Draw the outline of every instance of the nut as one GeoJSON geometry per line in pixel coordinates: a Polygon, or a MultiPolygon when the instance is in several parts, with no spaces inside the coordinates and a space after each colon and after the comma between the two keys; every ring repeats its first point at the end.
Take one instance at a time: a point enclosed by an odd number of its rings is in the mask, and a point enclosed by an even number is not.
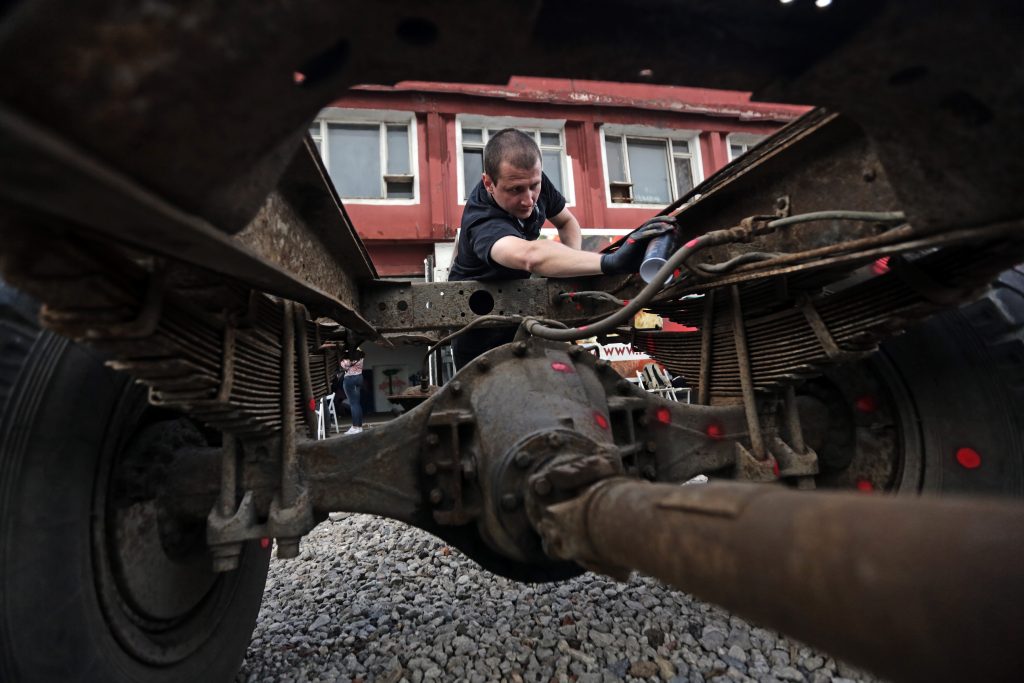
{"type": "Polygon", "coordinates": [[[424,469],[425,473],[430,476],[433,476],[437,474],[438,470],[436,463],[430,462],[424,465],[424,469]]]}
{"type": "Polygon", "coordinates": [[[563,445],[564,441],[561,435],[556,433],[551,433],[547,435],[547,440],[548,446],[555,449],[559,448],[563,445]]]}
{"type": "Polygon", "coordinates": [[[430,502],[436,505],[440,503],[444,498],[444,494],[442,490],[438,488],[435,488],[430,491],[429,496],[430,502]]]}
{"type": "Polygon", "coordinates": [[[450,383],[450,389],[453,395],[457,395],[461,393],[462,389],[461,382],[457,380],[450,383]]]}
{"type": "Polygon", "coordinates": [[[524,469],[529,467],[532,462],[532,456],[528,452],[524,451],[520,451],[515,454],[514,462],[517,467],[524,469]]]}
{"type": "Polygon", "coordinates": [[[526,342],[522,341],[517,341],[512,344],[512,350],[513,354],[520,357],[525,355],[527,351],[527,346],[526,342]]]}

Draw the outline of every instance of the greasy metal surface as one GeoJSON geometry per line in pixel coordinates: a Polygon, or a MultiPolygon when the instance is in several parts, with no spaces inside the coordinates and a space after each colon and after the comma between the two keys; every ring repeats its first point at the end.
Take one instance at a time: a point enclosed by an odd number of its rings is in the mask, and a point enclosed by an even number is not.
{"type": "MultiPolygon", "coordinates": [[[[139,320],[139,311],[155,305],[149,300],[154,273],[160,271],[159,263],[133,262],[116,251],[69,239],[56,244],[24,239],[24,232],[7,234],[1,260],[8,281],[45,302],[41,317],[43,324],[60,334],[89,343],[110,355],[109,366],[128,372],[150,388],[151,403],[187,413],[212,427],[239,435],[269,435],[281,428],[282,385],[279,365],[282,348],[281,303],[261,294],[252,295],[246,290],[219,291],[215,297],[205,295],[203,274],[185,278],[178,271],[160,291],[159,320],[149,335],[126,334],[123,322],[139,320]],[[212,310],[202,305],[212,301],[212,310]]],[[[308,348],[312,391],[317,397],[330,393],[324,368],[337,366],[337,349],[308,348]]],[[[320,334],[312,322],[303,320],[309,344],[320,334]]],[[[297,398],[291,401],[297,411],[305,410],[297,398]]]]}
{"type": "MultiPolygon", "coordinates": [[[[876,277],[862,277],[824,291],[828,278],[819,278],[813,273],[795,274],[786,279],[751,284],[741,290],[754,389],[761,390],[776,388],[814,374],[832,361],[829,353],[798,304],[802,295],[810,296],[818,317],[834,342],[847,358],[871,351],[879,339],[941,308],[902,279],[896,267],[876,277]]],[[[978,296],[979,288],[1021,258],[1022,245],[1014,239],[995,240],[988,246],[947,248],[915,258],[915,267],[945,284],[947,292],[957,292],[962,302],[978,296]]],[[[632,343],[696,386],[701,370],[702,333],[696,332],[669,332],[634,330],[632,343]]],[[[712,400],[732,400],[742,395],[733,331],[728,324],[728,310],[716,300],[710,356],[713,360],[709,390],[712,400]]],[[[680,323],[700,327],[706,314],[702,298],[688,298],[651,306],[654,311],[680,323]]]]}
{"type": "Polygon", "coordinates": [[[849,493],[796,492],[777,487],[724,483],[684,486],[645,483],[620,478],[603,481],[575,500],[551,506],[533,518],[552,554],[622,578],[628,568],[647,573],[762,625],[779,630],[894,681],[1016,680],[1024,663],[1024,651],[1012,644],[1024,613],[1024,508],[1018,504],[946,498],[898,498],[849,493]]]}
{"type": "MultiPolygon", "coordinates": [[[[343,213],[330,215],[319,206],[324,200],[310,201],[311,217],[324,223],[311,230],[302,214],[303,206],[292,206],[273,193],[260,204],[265,208],[242,241],[226,236],[212,224],[173,205],[134,179],[122,174],[0,106],[0,154],[6,161],[0,165],[0,197],[9,207],[0,206],[8,214],[28,208],[48,217],[44,226],[54,240],[60,235],[51,227],[55,218],[64,230],[109,239],[217,272],[266,292],[294,299],[355,329],[372,334],[372,330],[355,311],[355,277],[372,275],[365,265],[344,272],[339,264],[324,265],[315,254],[326,248],[316,235],[332,233],[333,254],[347,249],[350,255],[341,264],[358,265],[359,241],[343,213]],[[303,266],[307,262],[320,266],[303,266]]],[[[331,195],[324,179],[308,169],[318,165],[310,148],[302,147],[297,152],[310,158],[294,160],[288,167],[297,177],[287,179],[289,196],[300,197],[297,186],[304,186],[307,193],[331,195]]],[[[11,228],[19,227],[16,218],[11,228]]]]}
{"type": "Polygon", "coordinates": [[[533,278],[521,280],[485,282],[474,281],[418,283],[378,281],[363,289],[360,312],[380,333],[424,331],[462,327],[482,315],[533,316],[570,322],[582,321],[620,308],[612,302],[588,298],[567,298],[563,295],[578,291],[622,286],[622,278],[599,278],[559,279],[533,278]]]}

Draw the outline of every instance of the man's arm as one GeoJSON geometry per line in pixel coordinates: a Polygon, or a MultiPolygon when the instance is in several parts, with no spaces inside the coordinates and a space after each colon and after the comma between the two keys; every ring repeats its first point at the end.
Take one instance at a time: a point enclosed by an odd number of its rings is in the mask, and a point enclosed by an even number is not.
{"type": "Polygon", "coordinates": [[[555,226],[558,231],[561,243],[573,249],[580,250],[582,242],[580,224],[573,214],[567,208],[563,208],[563,210],[555,216],[549,218],[550,222],[555,226]]]}
{"type": "Polygon", "coordinates": [[[492,260],[505,267],[528,271],[544,277],[568,277],[601,274],[601,255],[596,253],[580,251],[560,243],[541,239],[530,241],[514,236],[505,236],[496,241],[491,248],[490,255],[492,260]]]}

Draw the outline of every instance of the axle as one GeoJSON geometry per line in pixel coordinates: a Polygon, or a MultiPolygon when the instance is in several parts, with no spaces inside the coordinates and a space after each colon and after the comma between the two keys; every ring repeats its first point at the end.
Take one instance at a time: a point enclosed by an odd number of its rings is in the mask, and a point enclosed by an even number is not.
{"type": "Polygon", "coordinates": [[[1012,680],[1024,664],[1024,651],[1013,645],[1024,618],[1024,509],[1018,504],[972,499],[913,498],[795,491],[773,486],[734,483],[676,486],[613,478],[599,482],[576,499],[550,506],[534,518],[550,554],[622,578],[633,568],[766,626],[777,629],[895,681],[1012,680]]]}

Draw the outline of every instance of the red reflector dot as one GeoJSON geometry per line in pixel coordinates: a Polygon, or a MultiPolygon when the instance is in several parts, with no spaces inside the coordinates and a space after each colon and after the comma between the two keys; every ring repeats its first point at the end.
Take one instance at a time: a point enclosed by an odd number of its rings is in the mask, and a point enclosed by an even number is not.
{"type": "Polygon", "coordinates": [[[713,440],[721,440],[724,436],[724,428],[718,423],[712,423],[706,425],[705,432],[708,437],[713,440]]]}
{"type": "Polygon", "coordinates": [[[857,398],[854,404],[857,411],[864,413],[871,413],[877,410],[877,400],[872,396],[867,395],[857,398]]]}
{"type": "Polygon", "coordinates": [[[599,427],[603,429],[607,429],[609,425],[607,418],[603,415],[601,413],[595,412],[594,417],[596,423],[599,427]]]}
{"type": "Polygon", "coordinates": [[[981,466],[981,458],[979,453],[973,449],[968,447],[962,447],[957,450],[955,456],[957,462],[966,469],[976,469],[981,466]]]}
{"type": "Polygon", "coordinates": [[[889,257],[885,256],[876,260],[872,267],[874,274],[879,275],[885,274],[889,269],[889,257]]]}
{"type": "Polygon", "coordinates": [[[302,84],[306,79],[306,75],[301,72],[293,72],[293,82],[296,84],[302,84]]]}
{"type": "Polygon", "coordinates": [[[865,479],[861,479],[856,482],[856,487],[858,491],[865,492],[870,492],[874,490],[874,487],[871,481],[865,479]]]}
{"type": "Polygon", "coordinates": [[[315,411],[316,409],[316,402],[314,398],[310,398],[308,406],[310,411],[315,411]]]}
{"type": "Polygon", "coordinates": [[[666,425],[671,423],[671,411],[665,407],[661,407],[656,410],[655,417],[657,421],[661,423],[666,425]]]}
{"type": "Polygon", "coordinates": [[[270,538],[266,537],[264,537],[260,539],[260,548],[265,549],[269,548],[270,544],[270,538]]]}
{"type": "Polygon", "coordinates": [[[773,473],[776,477],[780,476],[780,468],[777,460],[772,457],[772,467],[773,473]]]}
{"type": "Polygon", "coordinates": [[[551,363],[551,367],[554,371],[564,373],[571,373],[575,371],[572,366],[568,364],[561,362],[556,362],[551,363]]]}

